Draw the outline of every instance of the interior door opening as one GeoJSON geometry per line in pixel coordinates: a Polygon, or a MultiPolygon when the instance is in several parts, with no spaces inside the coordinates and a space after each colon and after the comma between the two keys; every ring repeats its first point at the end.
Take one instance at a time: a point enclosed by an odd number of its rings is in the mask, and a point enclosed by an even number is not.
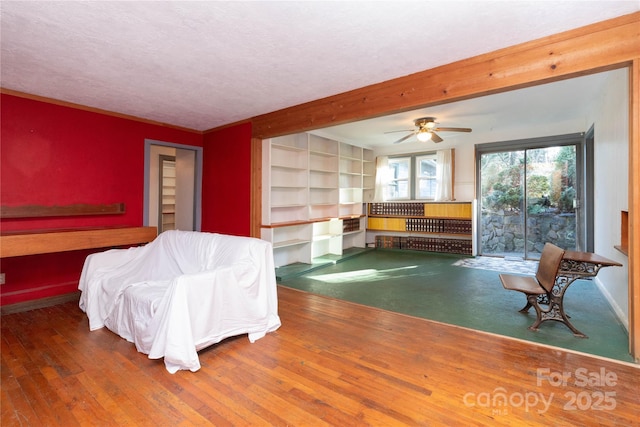
{"type": "Polygon", "coordinates": [[[200,231],[201,223],[200,207],[201,203],[202,161],[202,149],[198,147],[193,147],[176,144],[147,140],[145,144],[145,170],[144,225],[158,227],[158,233],[174,229],[190,231],[200,231]]]}

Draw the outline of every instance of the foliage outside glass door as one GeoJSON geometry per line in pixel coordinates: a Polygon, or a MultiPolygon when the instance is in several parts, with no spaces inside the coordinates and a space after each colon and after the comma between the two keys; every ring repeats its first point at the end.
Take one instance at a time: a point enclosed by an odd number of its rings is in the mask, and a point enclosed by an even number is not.
{"type": "Polygon", "coordinates": [[[569,250],[577,250],[577,234],[576,207],[579,206],[577,194],[576,145],[568,145],[481,154],[480,162],[481,189],[480,206],[480,251],[481,255],[514,256],[538,260],[545,242],[550,242],[569,250]]]}

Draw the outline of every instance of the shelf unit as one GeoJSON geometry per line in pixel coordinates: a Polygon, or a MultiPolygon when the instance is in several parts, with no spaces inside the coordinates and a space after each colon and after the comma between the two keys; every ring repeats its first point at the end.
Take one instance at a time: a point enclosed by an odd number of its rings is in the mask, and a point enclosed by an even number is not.
{"type": "Polygon", "coordinates": [[[160,232],[176,229],[176,164],[175,157],[165,156],[160,156],[161,170],[161,174],[160,178],[161,182],[160,205],[160,219],[159,217],[160,232]]]}
{"type": "Polygon", "coordinates": [[[340,143],[339,192],[339,216],[346,216],[363,214],[363,149],[359,147],[354,146],[344,143],[340,143]]]}
{"type": "Polygon", "coordinates": [[[474,229],[473,216],[474,207],[472,202],[446,202],[442,203],[404,202],[369,203],[367,230],[367,241],[375,241],[376,247],[417,250],[473,255],[476,253],[473,242],[474,229]]]}
{"type": "Polygon", "coordinates": [[[309,134],[309,219],[338,217],[338,203],[339,199],[338,184],[339,163],[338,142],[317,136],[309,134]]]}
{"type": "Polygon", "coordinates": [[[263,202],[270,208],[263,211],[262,223],[267,224],[306,220],[308,216],[308,182],[309,178],[308,169],[308,140],[297,135],[289,135],[267,145],[263,159],[263,171],[269,171],[263,177],[263,184],[270,190],[263,193],[263,202]]]}
{"type": "Polygon", "coordinates": [[[327,254],[340,255],[345,248],[366,246],[366,225],[363,201],[364,185],[372,185],[374,173],[373,151],[310,134],[304,133],[263,140],[263,201],[261,238],[272,242],[274,249],[274,259],[277,267],[297,262],[311,263],[314,258],[327,254]]]}
{"type": "Polygon", "coordinates": [[[373,201],[375,194],[375,179],[376,167],[374,155],[372,150],[363,149],[363,201],[369,203],[373,201]]]}

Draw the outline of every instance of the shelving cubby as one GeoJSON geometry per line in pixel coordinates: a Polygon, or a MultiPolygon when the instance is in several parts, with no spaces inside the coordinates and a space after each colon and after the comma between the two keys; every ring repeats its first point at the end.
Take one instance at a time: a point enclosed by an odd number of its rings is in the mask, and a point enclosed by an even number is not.
{"type": "Polygon", "coordinates": [[[342,242],[343,250],[354,247],[364,248],[366,245],[366,216],[359,216],[350,218],[343,219],[342,242]]]}
{"type": "Polygon", "coordinates": [[[302,223],[300,224],[293,224],[271,227],[263,227],[261,230],[261,238],[271,242],[273,247],[274,259],[275,267],[278,267],[298,262],[309,263],[311,259],[311,243],[312,225],[308,223],[302,223]]]}
{"type": "Polygon", "coordinates": [[[312,251],[311,255],[313,259],[327,254],[340,255],[342,254],[342,220],[335,218],[330,220],[313,223],[312,251]]]}

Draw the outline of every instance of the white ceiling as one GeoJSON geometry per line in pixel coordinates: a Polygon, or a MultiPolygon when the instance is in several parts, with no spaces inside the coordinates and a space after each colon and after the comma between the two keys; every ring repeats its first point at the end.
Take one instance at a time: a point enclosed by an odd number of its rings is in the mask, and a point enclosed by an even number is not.
{"type": "MultiPolygon", "coordinates": [[[[1,1],[1,87],[201,131],[427,69],[491,51],[640,10],[640,0],[534,1],[252,1],[1,1]]],[[[547,95],[569,94],[552,102],[537,87],[521,91],[535,101],[521,102],[520,116],[508,94],[451,104],[423,111],[406,113],[359,124],[345,125],[319,131],[380,144],[388,144],[403,134],[382,135],[385,131],[411,128],[413,118],[434,115],[443,126],[476,127],[480,124],[498,125],[532,116],[533,104],[547,110],[545,114],[557,120],[581,102],[575,98],[586,90],[556,82],[547,95]],[[513,116],[497,116],[505,111],[513,116]]],[[[447,141],[463,134],[441,134],[447,141]]],[[[585,87],[596,87],[593,80],[585,87]]]]}

